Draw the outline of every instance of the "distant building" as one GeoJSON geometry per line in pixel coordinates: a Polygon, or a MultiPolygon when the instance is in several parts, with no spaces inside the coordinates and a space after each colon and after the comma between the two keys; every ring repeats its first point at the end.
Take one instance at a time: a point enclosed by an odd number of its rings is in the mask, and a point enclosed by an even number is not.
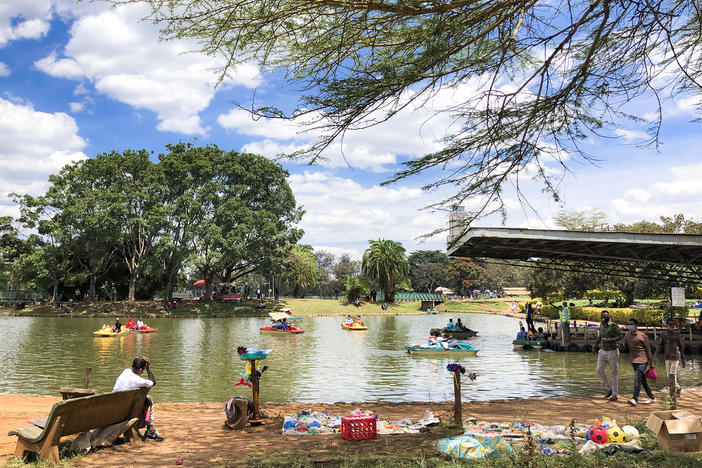
{"type": "Polygon", "coordinates": [[[451,212],[449,218],[449,233],[447,241],[447,245],[450,247],[469,227],[467,223],[468,217],[464,206],[455,206],[451,212]]]}

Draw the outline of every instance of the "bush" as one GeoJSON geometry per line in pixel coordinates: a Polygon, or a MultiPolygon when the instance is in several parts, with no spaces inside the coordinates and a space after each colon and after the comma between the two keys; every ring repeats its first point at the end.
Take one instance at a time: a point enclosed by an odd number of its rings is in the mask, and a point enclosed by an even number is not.
{"type": "Polygon", "coordinates": [[[592,290],[587,290],[585,294],[585,298],[588,299],[593,298],[591,299],[604,300],[605,298],[612,299],[621,296],[623,296],[622,292],[618,290],[604,290],[594,289],[592,290]]]}

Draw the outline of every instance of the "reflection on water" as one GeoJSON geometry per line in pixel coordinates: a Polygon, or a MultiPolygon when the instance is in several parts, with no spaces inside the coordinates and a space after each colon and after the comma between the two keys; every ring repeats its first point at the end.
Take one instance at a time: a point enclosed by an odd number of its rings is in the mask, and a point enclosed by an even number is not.
{"type": "MultiPolygon", "coordinates": [[[[259,335],[258,327],[268,324],[265,318],[151,319],[148,324],[160,330],[153,334],[130,334],[114,338],[94,338],[91,332],[101,327],[103,319],[80,319],[25,317],[0,317],[0,354],[3,358],[4,371],[0,376],[0,393],[56,394],[59,386],[81,385],[86,367],[92,367],[91,387],[111,391],[114,380],[136,355],[149,355],[158,384],[151,393],[160,401],[223,401],[231,394],[248,394],[248,389],[232,386],[246,366],[236,355],[237,345],[273,349],[266,363],[269,367],[262,380],[261,397],[263,401],[358,401],[367,400],[402,401],[428,400],[439,401],[452,400],[452,377],[445,368],[449,360],[409,356],[404,350],[405,345],[426,340],[429,329],[443,325],[448,319],[447,315],[364,317],[368,331],[347,331],[340,328],[341,317],[311,317],[297,321],[308,332],[293,336],[259,335]]],[[[513,351],[511,342],[518,329],[518,320],[506,317],[464,313],[449,315],[481,333],[472,342],[480,351],[477,357],[463,357],[457,360],[468,369],[480,373],[477,381],[463,385],[463,399],[469,400],[599,394],[602,390],[595,370],[596,356],[592,353],[557,353],[538,351],[513,351]]],[[[625,354],[620,360],[620,393],[625,396],[631,391],[633,373],[625,354]]],[[[682,372],[681,379],[684,385],[696,384],[701,362],[693,358],[682,372]]],[[[660,381],[652,386],[658,389],[666,384],[660,381]]]]}

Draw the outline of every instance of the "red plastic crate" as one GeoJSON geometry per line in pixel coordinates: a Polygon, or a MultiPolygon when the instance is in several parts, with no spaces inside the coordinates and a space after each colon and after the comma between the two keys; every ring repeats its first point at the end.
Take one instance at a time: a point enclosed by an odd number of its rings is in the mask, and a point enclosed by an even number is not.
{"type": "Polygon", "coordinates": [[[373,439],[377,437],[376,417],[341,417],[341,432],[344,439],[351,440],[358,440],[373,439]]]}

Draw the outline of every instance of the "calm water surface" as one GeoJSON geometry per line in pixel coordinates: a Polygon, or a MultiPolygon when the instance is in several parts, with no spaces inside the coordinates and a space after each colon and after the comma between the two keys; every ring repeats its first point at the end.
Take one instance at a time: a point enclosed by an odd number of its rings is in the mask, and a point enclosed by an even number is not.
{"type": "MultiPolygon", "coordinates": [[[[311,317],[296,321],[307,333],[295,336],[260,335],[258,328],[269,323],[265,318],[152,319],[147,324],[160,330],[153,334],[131,334],[115,338],[94,338],[90,332],[99,329],[105,319],[82,319],[31,317],[0,317],[0,354],[4,368],[0,376],[0,393],[55,394],[60,386],[81,386],[86,366],[92,368],[90,387],[110,391],[114,380],[136,355],[144,354],[150,357],[158,385],[150,393],[159,401],[222,401],[232,394],[250,394],[249,388],[232,386],[246,366],[236,355],[237,346],[273,349],[265,363],[270,367],[262,379],[261,397],[263,401],[443,401],[452,399],[452,379],[445,367],[450,360],[409,356],[404,350],[404,345],[426,341],[429,329],[443,325],[449,317],[458,318],[481,334],[471,342],[480,350],[477,357],[465,357],[455,360],[479,374],[477,381],[463,385],[463,399],[474,400],[597,394],[601,392],[600,381],[595,371],[596,355],[592,353],[560,353],[532,351],[513,351],[511,342],[518,329],[518,319],[466,313],[435,315],[365,317],[369,331],[351,332],[340,329],[341,317],[311,317]]],[[[630,395],[633,377],[627,355],[622,355],[620,363],[620,394],[630,395]]],[[[694,358],[682,372],[681,379],[684,386],[699,382],[700,361],[694,358]]],[[[665,386],[660,380],[653,388],[665,386]]]]}

